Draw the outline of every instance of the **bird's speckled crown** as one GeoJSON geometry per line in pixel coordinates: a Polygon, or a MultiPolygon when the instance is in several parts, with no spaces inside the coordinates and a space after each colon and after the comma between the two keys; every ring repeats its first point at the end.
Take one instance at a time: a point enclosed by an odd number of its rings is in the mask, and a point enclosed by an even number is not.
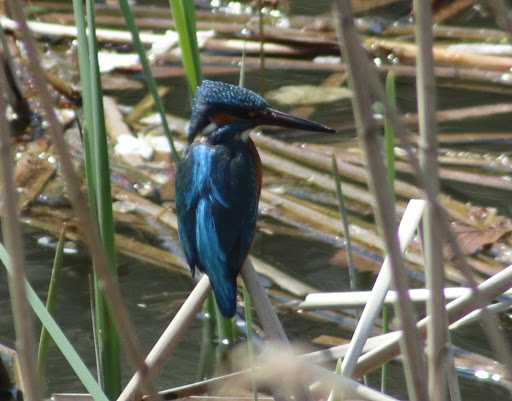
{"type": "Polygon", "coordinates": [[[213,113],[217,110],[221,110],[227,112],[231,110],[235,113],[242,111],[252,111],[261,110],[270,107],[268,103],[259,95],[252,91],[241,87],[218,81],[214,81],[204,80],[197,90],[193,103],[192,110],[188,132],[188,138],[191,143],[196,135],[209,124],[209,115],[213,113]]]}

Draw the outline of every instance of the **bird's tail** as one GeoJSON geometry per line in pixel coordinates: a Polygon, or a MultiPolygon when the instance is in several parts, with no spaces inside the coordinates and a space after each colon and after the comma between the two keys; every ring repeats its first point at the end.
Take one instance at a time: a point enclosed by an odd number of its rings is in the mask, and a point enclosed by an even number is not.
{"type": "Polygon", "coordinates": [[[234,317],[236,310],[236,303],[237,289],[236,278],[232,280],[224,278],[221,279],[219,276],[212,274],[209,275],[210,280],[215,296],[216,301],[219,309],[224,317],[229,318],[234,317]]]}

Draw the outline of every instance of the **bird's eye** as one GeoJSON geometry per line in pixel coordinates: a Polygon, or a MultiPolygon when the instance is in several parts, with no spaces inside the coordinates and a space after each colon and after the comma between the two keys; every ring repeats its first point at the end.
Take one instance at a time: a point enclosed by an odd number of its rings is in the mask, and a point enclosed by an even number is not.
{"type": "Polygon", "coordinates": [[[255,111],[249,111],[248,113],[248,117],[251,118],[255,118],[257,116],[257,112],[255,111]]]}

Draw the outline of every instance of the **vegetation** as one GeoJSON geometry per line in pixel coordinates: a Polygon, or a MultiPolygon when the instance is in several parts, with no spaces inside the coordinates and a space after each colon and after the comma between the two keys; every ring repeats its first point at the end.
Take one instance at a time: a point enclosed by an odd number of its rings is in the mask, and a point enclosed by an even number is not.
{"type": "Polygon", "coordinates": [[[512,109],[509,101],[511,56],[495,53],[510,43],[505,2],[491,2],[486,31],[465,23],[474,2],[414,2],[413,21],[397,24],[377,19],[394,6],[346,0],[333,0],[334,8],[317,17],[288,15],[280,4],[241,4],[239,14],[231,14],[222,6],[198,12],[192,1],[170,0],[169,7],[147,7],[120,0],[118,5],[75,0],[71,3],[9,2],[9,13],[1,17],[0,110],[13,110],[0,118],[0,134],[3,238],[0,254],[9,282],[19,364],[25,399],[38,400],[60,390],[44,386],[51,374],[49,357],[57,346],[84,389],[96,401],[130,401],[139,392],[155,398],[178,398],[213,392],[235,378],[231,395],[241,396],[249,390],[256,401],[266,391],[276,398],[310,399],[310,391],[336,401],[346,399],[391,400],[402,398],[437,401],[471,399],[471,394],[458,384],[460,368],[477,373],[494,366],[489,375],[492,388],[509,386],[512,354],[499,318],[505,319],[512,271],[507,258],[512,243],[509,199],[511,190],[509,160],[495,148],[509,143],[512,135],[501,126],[512,109]],[[136,260],[170,270],[170,274],[191,276],[178,250],[173,185],[181,150],[186,147],[186,120],[192,95],[204,76],[271,90],[263,94],[278,108],[289,107],[294,115],[320,120],[340,130],[335,137],[307,137],[307,141],[287,131],[288,137],[251,133],[265,168],[258,239],[239,279],[244,310],[232,320],[223,319],[216,306],[206,276],[196,282],[170,314],[165,294],[151,294],[153,300],[164,296],[167,327],[146,356],[138,336],[157,327],[135,319],[120,260],[136,260]],[[84,245],[94,279],[93,328],[97,346],[96,375],[75,348],[77,339],[59,325],[67,257],[63,257],[68,240],[84,245]],[[199,381],[157,393],[155,384],[167,359],[174,373],[182,368],[171,358],[199,315],[203,322],[202,342],[197,338],[197,355],[201,354],[199,381]],[[33,289],[20,225],[58,237],[45,305],[33,289]],[[481,356],[475,347],[464,343],[464,360],[455,355],[450,333],[477,320],[484,322],[481,346],[488,346],[493,358],[481,356]],[[331,262],[348,269],[319,268],[321,255],[303,257],[318,243],[329,245],[331,262]],[[321,343],[329,353],[305,354],[289,345],[297,340],[321,343]],[[400,113],[409,89],[416,89],[415,113],[400,113]],[[360,275],[362,270],[380,271],[371,292],[360,275]],[[41,329],[37,359],[35,355],[35,331],[28,316],[34,312],[41,329]],[[381,383],[358,379],[382,367],[381,383]],[[281,238],[272,266],[265,254],[281,238]],[[152,98],[128,104],[132,86],[138,99],[149,93],[152,98]],[[447,108],[443,96],[455,93],[453,101],[459,108],[447,108]],[[269,348],[262,339],[281,343],[280,349],[269,348]],[[59,53],[76,54],[76,66],[59,53]],[[489,91],[501,99],[485,104],[489,91]],[[281,260],[286,260],[295,270],[283,271],[281,260]],[[404,370],[390,360],[401,355],[404,370]],[[245,337],[247,342],[239,353],[234,348],[245,337]],[[336,344],[349,331],[348,345],[336,344]],[[322,384],[308,388],[305,377],[322,384]],[[341,61],[321,62],[341,53],[341,61]],[[127,384],[122,381],[123,373],[134,374],[127,384]],[[271,284],[263,289],[261,277],[266,276],[271,284]],[[284,73],[288,85],[279,86],[284,73]],[[384,334],[372,337],[375,328],[384,334]],[[392,379],[403,375],[403,384],[392,379]],[[358,138],[341,137],[354,132],[358,138]]]}

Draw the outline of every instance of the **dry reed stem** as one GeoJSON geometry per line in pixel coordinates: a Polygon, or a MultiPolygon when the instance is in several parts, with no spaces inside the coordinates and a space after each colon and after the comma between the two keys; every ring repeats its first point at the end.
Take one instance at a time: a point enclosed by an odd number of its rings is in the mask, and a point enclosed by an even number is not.
{"type": "MultiPolygon", "coordinates": [[[[448,343],[447,317],[445,308],[443,259],[441,241],[441,237],[437,220],[439,216],[435,212],[435,207],[431,202],[427,202],[423,224],[423,231],[426,284],[431,294],[427,301],[427,314],[436,317],[430,320],[428,325],[427,346],[428,380],[428,395],[431,401],[444,401],[446,397],[446,359],[448,343]]],[[[413,0],[416,23],[416,40],[418,49],[416,66],[417,70],[416,82],[420,140],[419,144],[420,152],[420,162],[424,176],[429,178],[433,193],[432,196],[437,198],[439,192],[437,132],[438,133],[436,114],[436,86],[434,72],[432,25],[432,4],[423,0],[413,0]]]]}
{"type": "Polygon", "coordinates": [[[264,331],[269,340],[274,341],[279,341],[286,344],[289,344],[288,338],[279,319],[276,314],[268,297],[264,289],[260,283],[253,265],[251,259],[248,257],[242,269],[241,274],[249,292],[255,309],[264,331]]]}
{"type": "MultiPolygon", "coordinates": [[[[166,361],[175,349],[191,323],[195,318],[208,294],[210,290],[210,282],[207,275],[203,275],[197,284],[187,298],[185,302],[174,317],[166,329],[148,354],[145,361],[150,376],[156,377],[166,361]]],[[[142,379],[138,371],[130,380],[123,390],[117,401],[128,401],[132,400],[142,383],[142,379]]]]}
{"type": "MultiPolygon", "coordinates": [[[[372,291],[347,291],[343,292],[310,293],[306,296],[305,300],[297,305],[297,309],[302,309],[306,310],[315,309],[347,308],[364,307],[370,300],[372,296],[372,291]]],[[[444,287],[444,293],[445,299],[453,300],[463,295],[471,293],[471,289],[464,287],[444,287]]],[[[430,290],[422,288],[409,290],[411,301],[415,303],[426,303],[430,296],[430,290]]],[[[391,305],[399,300],[395,291],[388,291],[384,300],[385,304],[391,305]]],[[[512,300],[494,304],[488,307],[491,312],[493,306],[499,305],[501,310],[512,304],[512,300]]]]}
{"type": "MultiPolygon", "coordinates": [[[[245,375],[249,375],[253,372],[252,368],[228,374],[165,390],[160,393],[166,399],[173,399],[187,397],[204,393],[211,386],[217,386],[229,380],[245,375]]],[[[350,344],[343,344],[326,349],[305,354],[298,356],[309,364],[321,364],[334,361],[346,357],[350,344]]],[[[396,351],[398,354],[398,347],[396,343],[401,335],[399,330],[388,333],[368,338],[364,346],[363,352],[368,352],[379,347],[384,343],[391,342],[396,346],[396,351]]],[[[450,330],[454,330],[466,324],[473,322],[480,314],[481,310],[473,310],[464,316],[464,305],[461,309],[460,319],[454,321],[450,326],[450,330]]],[[[497,313],[508,307],[512,301],[503,302],[491,305],[488,309],[493,313],[497,313]]],[[[463,295],[459,297],[471,297],[471,292],[464,291],[463,295]]],[[[512,267],[511,271],[507,280],[512,280],[512,267]]],[[[357,375],[363,374],[356,371],[357,375]]],[[[505,291],[505,286],[502,290],[505,291]]],[[[461,301],[458,298],[457,302],[461,301]]]]}
{"type": "MultiPolygon", "coordinates": [[[[198,395],[206,392],[208,388],[218,386],[227,381],[241,377],[253,374],[254,370],[250,368],[244,370],[238,371],[224,375],[210,378],[193,383],[180,386],[165,390],[159,393],[166,399],[172,399],[188,397],[194,395],[198,395]]],[[[343,344],[326,349],[305,354],[299,355],[298,358],[309,364],[320,364],[343,358],[348,350],[349,344],[343,344]]],[[[365,345],[364,350],[367,351],[377,346],[384,341],[391,339],[398,336],[399,332],[394,332],[376,336],[369,338],[365,345]]]]}
{"type": "MultiPolygon", "coordinates": [[[[445,209],[440,205],[435,196],[429,180],[424,177],[412,146],[409,139],[410,137],[403,121],[401,120],[395,107],[388,101],[378,75],[366,56],[361,53],[361,58],[362,62],[360,67],[363,68],[369,85],[369,88],[384,106],[386,116],[392,125],[396,135],[407,155],[408,160],[416,175],[418,186],[424,190],[427,199],[431,204],[435,206],[435,211],[438,215],[437,220],[440,226],[442,233],[446,238],[455,256],[454,261],[455,265],[461,272],[474,293],[474,297],[470,299],[476,303],[475,308],[482,308],[482,317],[484,321],[484,328],[497,355],[504,363],[511,372],[512,370],[512,353],[503,335],[498,329],[498,325],[494,316],[490,316],[486,311],[485,306],[478,291],[478,287],[473,277],[471,268],[462,252],[458,242],[450,227],[450,222],[449,217],[445,209]]],[[[356,46],[362,49],[361,43],[357,35],[353,34],[352,38],[356,46]]]]}
{"type": "Polygon", "coordinates": [[[488,314],[478,292],[478,287],[472,273],[472,269],[463,253],[457,240],[451,229],[449,216],[447,212],[439,203],[431,187],[430,181],[422,174],[420,166],[409,140],[410,137],[403,122],[399,117],[395,107],[388,102],[381,83],[377,74],[366,58],[367,77],[369,82],[370,88],[384,106],[386,115],[389,119],[393,127],[402,147],[405,151],[410,164],[415,174],[418,186],[424,190],[426,198],[431,204],[435,206],[435,213],[438,214],[437,223],[438,221],[442,233],[448,243],[454,254],[454,264],[464,277],[475,294],[473,301],[477,303],[475,308],[482,308],[482,319],[485,321],[483,327],[498,358],[512,371],[512,353],[503,335],[499,330],[495,317],[488,314]]]}
{"type": "MultiPolygon", "coordinates": [[[[250,296],[260,322],[267,337],[271,341],[277,342],[286,349],[291,351],[291,349],[288,338],[280,321],[271,303],[265,290],[262,286],[260,282],[250,257],[248,257],[245,262],[242,268],[241,273],[243,279],[250,296]]],[[[311,399],[307,386],[301,384],[293,388],[293,397],[299,401],[306,401],[311,399]]],[[[274,398],[278,401],[289,399],[289,395],[284,392],[279,385],[273,385],[271,389],[274,398]]]]}
{"type": "Polygon", "coordinates": [[[128,316],[118,284],[109,272],[105,253],[100,241],[99,230],[95,221],[91,216],[87,203],[80,187],[80,179],[75,171],[68,147],[65,141],[62,127],[57,118],[44,77],[44,72],[41,66],[34,39],[27,24],[26,18],[20,2],[10,0],[10,5],[23,38],[35,89],[39,96],[44,114],[48,123],[48,128],[61,164],[61,168],[72,205],[84,234],[85,240],[90,250],[94,268],[100,278],[110,308],[130,363],[139,371],[143,380],[144,389],[156,399],[160,399],[150,381],[141,351],[135,329],[128,316]]]}
{"type": "MultiPolygon", "coordinates": [[[[0,169],[3,195],[2,200],[2,231],[7,250],[11,258],[12,272],[9,276],[9,286],[16,336],[16,347],[20,365],[23,395],[27,401],[36,401],[41,400],[42,394],[35,362],[35,350],[33,316],[30,312],[25,287],[25,259],[21,229],[18,219],[17,199],[16,198],[17,190],[14,178],[13,159],[11,151],[11,131],[6,114],[7,107],[5,95],[7,91],[7,80],[3,62],[0,66],[0,156],[1,160],[0,169]]],[[[0,56],[5,55],[2,50],[0,56]]]]}
{"type": "Polygon", "coordinates": [[[360,383],[355,380],[339,375],[324,368],[319,366],[305,363],[301,358],[275,347],[269,347],[262,352],[259,358],[261,362],[260,369],[257,370],[255,377],[258,382],[278,386],[295,386],[305,383],[319,383],[325,390],[332,389],[344,399],[357,400],[380,401],[396,401],[398,400],[360,383]]]}
{"type": "Polygon", "coordinates": [[[340,47],[349,67],[352,89],[354,94],[353,101],[354,114],[358,129],[358,135],[365,152],[366,163],[370,171],[369,180],[369,185],[376,200],[375,214],[386,245],[386,250],[389,257],[394,285],[398,295],[397,311],[405,334],[403,350],[409,394],[412,401],[426,401],[428,397],[424,381],[425,371],[422,346],[416,330],[414,309],[409,297],[407,280],[401,256],[391,192],[381,154],[381,150],[378,142],[379,128],[373,117],[372,107],[373,103],[367,83],[365,55],[355,32],[351,4],[350,0],[337,0],[335,4],[339,25],[340,47]]]}
{"type": "MultiPolygon", "coordinates": [[[[365,354],[359,359],[355,374],[357,376],[361,376],[385,363],[400,353],[399,342],[404,333],[400,332],[398,337],[380,346],[365,354]]],[[[486,280],[478,286],[478,293],[482,301],[488,303],[505,292],[511,287],[512,279],[512,264],[508,267],[486,280]]],[[[475,293],[473,290],[470,294],[461,296],[447,304],[446,308],[448,315],[448,320],[450,324],[462,319],[473,311],[479,309],[475,300],[475,293]]],[[[427,316],[418,322],[417,327],[423,337],[426,333],[426,325],[431,317],[427,316]]]]}
{"type": "MultiPolygon", "coordinates": [[[[391,282],[390,259],[386,257],[374,285],[369,299],[365,306],[351,340],[349,350],[343,360],[341,370],[343,375],[347,377],[351,377],[354,371],[357,361],[361,354],[375,322],[382,308],[386,295],[388,292],[391,282]]],[[[399,227],[399,236],[401,251],[403,253],[411,242],[424,212],[425,202],[421,200],[411,200],[406,209],[399,227]]]]}

